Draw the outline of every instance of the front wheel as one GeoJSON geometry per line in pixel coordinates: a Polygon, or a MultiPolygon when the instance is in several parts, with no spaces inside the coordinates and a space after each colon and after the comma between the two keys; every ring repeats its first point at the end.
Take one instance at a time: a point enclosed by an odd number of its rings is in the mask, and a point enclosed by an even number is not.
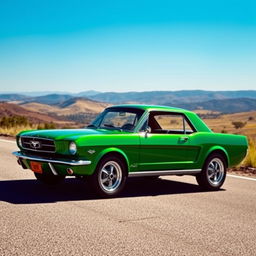
{"type": "Polygon", "coordinates": [[[102,159],[98,165],[95,172],[92,176],[89,176],[90,182],[95,192],[101,196],[106,197],[113,197],[118,195],[123,189],[125,185],[127,176],[126,167],[126,166],[123,161],[118,158],[115,156],[110,156],[102,159]]]}
{"type": "Polygon", "coordinates": [[[201,173],[197,174],[196,179],[199,185],[205,189],[210,190],[218,190],[223,184],[225,180],[226,176],[227,164],[225,159],[222,154],[216,153],[212,153],[207,159],[205,163],[201,173]]]}
{"type": "Polygon", "coordinates": [[[55,185],[62,182],[65,178],[65,176],[56,175],[43,173],[42,174],[38,173],[34,173],[35,176],[37,180],[41,182],[42,183],[50,185],[55,185]]]}

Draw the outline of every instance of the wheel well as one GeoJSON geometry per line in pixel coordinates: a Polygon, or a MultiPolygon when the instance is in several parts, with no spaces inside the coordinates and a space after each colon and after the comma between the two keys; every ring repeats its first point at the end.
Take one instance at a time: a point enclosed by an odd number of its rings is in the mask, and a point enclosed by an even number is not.
{"type": "Polygon", "coordinates": [[[225,160],[227,166],[228,168],[228,164],[229,164],[227,156],[225,152],[219,149],[215,149],[217,150],[213,150],[208,156],[208,157],[213,154],[217,153],[223,156],[225,160]]]}
{"type": "Polygon", "coordinates": [[[121,153],[117,152],[109,152],[102,156],[100,160],[101,160],[106,157],[114,156],[122,160],[123,163],[125,164],[126,170],[125,169],[127,176],[128,174],[128,165],[127,161],[123,155],[121,153]]]}

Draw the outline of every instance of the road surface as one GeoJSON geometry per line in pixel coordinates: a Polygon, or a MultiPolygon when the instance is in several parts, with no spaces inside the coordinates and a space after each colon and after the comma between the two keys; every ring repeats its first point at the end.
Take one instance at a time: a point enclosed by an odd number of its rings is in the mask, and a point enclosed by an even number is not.
{"type": "Polygon", "coordinates": [[[173,176],[165,177],[154,182],[138,180],[139,179],[130,180],[123,195],[119,198],[111,199],[98,199],[88,190],[83,182],[72,178],[66,179],[65,183],[56,187],[46,187],[37,183],[31,171],[22,169],[16,164],[16,160],[10,153],[16,149],[15,143],[0,140],[0,255],[125,255],[208,255],[256,255],[256,180],[250,180],[228,177],[221,191],[215,192],[202,192],[196,184],[194,177],[179,177],[173,176]]]}

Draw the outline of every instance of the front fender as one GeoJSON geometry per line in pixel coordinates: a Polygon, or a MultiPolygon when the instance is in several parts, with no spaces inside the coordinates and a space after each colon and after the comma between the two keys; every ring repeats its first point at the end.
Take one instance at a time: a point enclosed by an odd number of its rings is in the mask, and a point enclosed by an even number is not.
{"type": "Polygon", "coordinates": [[[125,153],[120,149],[118,148],[113,147],[109,148],[106,148],[100,152],[99,153],[95,159],[95,169],[97,165],[102,158],[103,157],[108,154],[111,153],[117,153],[122,155],[126,162],[127,166],[127,170],[129,173],[129,169],[130,165],[129,160],[125,153]]]}

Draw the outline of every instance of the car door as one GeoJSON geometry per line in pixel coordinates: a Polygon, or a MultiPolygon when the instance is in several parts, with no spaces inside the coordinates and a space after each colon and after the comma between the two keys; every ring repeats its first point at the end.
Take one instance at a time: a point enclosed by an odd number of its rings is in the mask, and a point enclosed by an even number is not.
{"type": "Polygon", "coordinates": [[[147,132],[141,132],[140,141],[140,158],[139,169],[140,171],[153,170],[168,170],[191,169],[196,161],[199,153],[199,148],[195,145],[191,144],[190,137],[196,131],[184,114],[160,111],[152,111],[149,115],[148,120],[146,124],[147,128],[147,132]]]}

